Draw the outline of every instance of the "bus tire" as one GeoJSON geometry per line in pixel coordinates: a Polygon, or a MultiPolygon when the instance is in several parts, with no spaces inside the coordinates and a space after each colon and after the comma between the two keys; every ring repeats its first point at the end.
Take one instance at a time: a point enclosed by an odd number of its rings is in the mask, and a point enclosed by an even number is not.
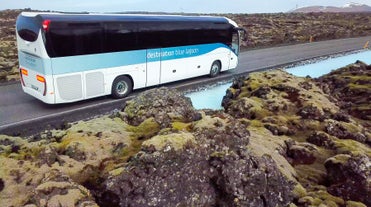
{"type": "Polygon", "coordinates": [[[212,78],[218,76],[221,70],[221,65],[220,61],[214,61],[211,66],[209,76],[210,77],[212,78]]]}
{"type": "Polygon", "coordinates": [[[126,97],[131,92],[133,88],[133,84],[131,79],[129,77],[125,76],[118,76],[114,81],[112,85],[112,90],[111,94],[114,98],[118,98],[117,99],[126,97]]]}

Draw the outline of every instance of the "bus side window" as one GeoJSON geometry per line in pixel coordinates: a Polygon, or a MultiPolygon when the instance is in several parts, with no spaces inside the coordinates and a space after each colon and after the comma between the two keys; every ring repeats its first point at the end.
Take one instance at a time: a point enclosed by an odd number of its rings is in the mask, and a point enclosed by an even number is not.
{"type": "Polygon", "coordinates": [[[105,46],[104,51],[107,52],[112,52],[125,51],[138,49],[138,43],[137,38],[136,27],[134,23],[123,22],[120,22],[116,23],[106,23],[105,26],[105,32],[104,36],[105,46]]]}
{"type": "Polygon", "coordinates": [[[100,53],[103,52],[103,32],[102,27],[94,25],[90,26],[82,25],[74,23],[69,25],[62,25],[65,27],[54,28],[46,35],[50,35],[49,36],[47,44],[50,48],[53,53],[52,57],[58,57],[80,55],[100,53]]]}

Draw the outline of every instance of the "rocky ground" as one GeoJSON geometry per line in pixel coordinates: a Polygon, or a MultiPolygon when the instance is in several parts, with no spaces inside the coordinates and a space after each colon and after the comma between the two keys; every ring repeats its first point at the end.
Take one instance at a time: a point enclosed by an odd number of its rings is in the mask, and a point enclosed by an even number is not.
{"type": "Polygon", "coordinates": [[[223,98],[224,111],[195,110],[190,100],[177,91],[166,88],[153,89],[145,92],[129,102],[121,112],[88,121],[69,125],[68,129],[50,131],[28,138],[13,137],[0,135],[0,199],[2,206],[217,206],[304,207],[308,206],[329,207],[371,207],[371,136],[369,122],[371,65],[358,62],[317,79],[298,78],[280,70],[250,74],[247,78],[236,79],[223,98]]]}
{"type": "Polygon", "coordinates": [[[19,10],[7,10],[3,11],[0,11],[0,83],[5,82],[11,80],[19,80],[18,73],[18,61],[15,32],[15,22],[16,18],[21,11],[19,10]]]}
{"type": "MultiPolygon", "coordinates": [[[[278,46],[276,45],[303,43],[305,42],[327,40],[371,35],[371,13],[311,13],[307,14],[299,13],[279,13],[275,14],[221,14],[236,21],[241,26],[247,30],[247,39],[243,44],[245,49],[278,46]]],[[[17,53],[15,39],[15,21],[17,16],[22,10],[6,10],[0,12],[0,83],[19,79],[18,74],[18,66],[17,53]]]]}
{"type": "Polygon", "coordinates": [[[371,35],[371,26],[369,23],[371,20],[371,13],[310,13],[306,14],[302,13],[280,13],[278,14],[251,14],[229,15],[229,17],[237,22],[241,26],[247,30],[247,40],[244,44],[248,48],[270,47],[275,45],[286,44],[292,44],[303,43],[313,41],[319,41],[344,38],[357,37],[371,35]]]}

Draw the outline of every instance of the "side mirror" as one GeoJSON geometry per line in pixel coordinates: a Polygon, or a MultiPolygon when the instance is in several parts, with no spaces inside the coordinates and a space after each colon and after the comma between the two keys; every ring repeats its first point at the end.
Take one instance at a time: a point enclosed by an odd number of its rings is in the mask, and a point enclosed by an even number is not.
{"type": "Polygon", "coordinates": [[[247,39],[247,32],[244,28],[240,27],[236,27],[238,28],[235,28],[239,33],[241,37],[242,42],[243,41],[246,41],[247,39]]]}

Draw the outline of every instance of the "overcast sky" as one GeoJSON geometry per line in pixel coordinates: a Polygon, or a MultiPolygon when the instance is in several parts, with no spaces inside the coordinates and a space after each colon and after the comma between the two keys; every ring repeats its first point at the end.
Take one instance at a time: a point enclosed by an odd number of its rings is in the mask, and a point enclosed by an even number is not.
{"type": "Polygon", "coordinates": [[[81,11],[98,12],[112,12],[135,11],[164,12],[216,13],[267,13],[286,12],[298,7],[318,5],[325,6],[336,6],[340,7],[350,2],[354,2],[371,6],[371,0],[111,0],[107,1],[101,0],[20,0],[0,0],[0,10],[11,9],[28,8],[42,10],[64,11],[77,12],[81,11]]]}

